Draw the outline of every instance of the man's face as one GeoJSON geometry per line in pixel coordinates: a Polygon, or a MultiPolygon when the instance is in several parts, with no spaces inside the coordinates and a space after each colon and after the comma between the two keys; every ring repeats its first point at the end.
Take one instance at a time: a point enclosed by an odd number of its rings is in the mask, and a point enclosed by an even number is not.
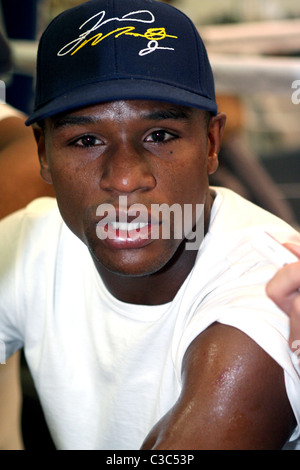
{"type": "Polygon", "coordinates": [[[111,271],[123,275],[139,276],[157,272],[175,255],[184,238],[174,238],[174,222],[170,222],[170,237],[162,236],[163,219],[153,208],[165,204],[169,207],[175,204],[184,210],[184,204],[192,207],[192,219],[195,224],[196,204],[204,204],[206,223],[209,216],[210,200],[208,189],[208,175],[216,170],[219,141],[224,119],[219,117],[213,118],[208,128],[204,111],[171,104],[151,101],[116,101],[97,105],[78,110],[46,120],[44,132],[37,132],[42,175],[47,182],[53,183],[60,211],[66,224],[88,247],[98,266],[104,266],[111,271]],[[137,203],[143,208],[142,223],[138,229],[132,223],[140,213],[135,214],[128,209],[137,203]],[[112,208],[109,218],[101,208],[112,208]],[[99,237],[99,227],[107,237],[99,237]],[[156,233],[154,238],[150,233],[156,233]]]}

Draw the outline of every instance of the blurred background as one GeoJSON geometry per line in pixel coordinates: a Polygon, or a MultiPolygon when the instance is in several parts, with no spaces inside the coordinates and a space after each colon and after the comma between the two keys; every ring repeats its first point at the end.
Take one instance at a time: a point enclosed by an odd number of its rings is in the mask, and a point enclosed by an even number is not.
{"type": "MultiPolygon", "coordinates": [[[[220,111],[224,111],[228,117],[227,128],[220,156],[220,167],[210,184],[218,184],[232,188],[249,199],[283,218],[298,228],[300,223],[300,1],[295,0],[166,0],[187,14],[195,23],[206,45],[215,77],[217,98],[220,111]]],[[[77,0],[0,0],[0,29],[6,36],[12,52],[12,65],[4,80],[6,84],[6,102],[27,114],[32,111],[37,43],[41,33],[52,18],[65,9],[84,2],[77,0]]],[[[47,433],[29,373],[23,363],[22,374],[24,397],[23,425],[26,448],[52,448],[51,440],[47,433]],[[38,423],[33,439],[32,423],[38,423]]]]}

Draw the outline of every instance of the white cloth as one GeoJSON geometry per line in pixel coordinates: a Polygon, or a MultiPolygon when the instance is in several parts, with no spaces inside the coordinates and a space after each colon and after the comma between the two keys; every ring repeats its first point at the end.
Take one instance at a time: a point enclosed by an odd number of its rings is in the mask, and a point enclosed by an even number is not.
{"type": "Polygon", "coordinates": [[[118,301],[106,289],[101,280],[85,245],[70,232],[60,217],[55,200],[45,198],[34,201],[26,208],[4,219],[0,224],[0,340],[4,341],[8,356],[25,344],[25,352],[53,439],[58,449],[138,449],[150,429],[178,398],[181,386],[180,372],[183,355],[194,338],[216,321],[239,328],[252,338],[284,368],[287,393],[298,423],[291,440],[293,447],[299,435],[300,411],[300,380],[291,360],[287,340],[289,333],[289,320],[265,295],[265,282],[275,273],[275,268],[252,248],[250,240],[253,234],[266,229],[280,240],[299,240],[299,235],[285,223],[226,189],[216,188],[217,193],[212,212],[210,228],[200,248],[195,266],[172,302],[158,306],[131,305],[118,301]]]}

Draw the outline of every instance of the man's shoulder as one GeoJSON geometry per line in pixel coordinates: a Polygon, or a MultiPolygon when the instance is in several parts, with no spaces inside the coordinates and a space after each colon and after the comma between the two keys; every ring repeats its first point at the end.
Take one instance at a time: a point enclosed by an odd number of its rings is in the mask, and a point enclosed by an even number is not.
{"type": "Polygon", "coordinates": [[[23,212],[25,216],[30,217],[37,217],[44,218],[58,211],[56,198],[51,197],[42,197],[34,200],[29,203],[25,208],[20,211],[23,212]]]}
{"type": "Polygon", "coordinates": [[[62,223],[62,219],[58,210],[55,198],[40,198],[33,201],[27,206],[9,215],[0,221],[0,245],[1,259],[17,256],[23,253],[25,254],[29,252],[30,247],[36,247],[40,245],[48,246],[46,240],[55,237],[55,233],[59,233],[62,223]]]}
{"type": "Polygon", "coordinates": [[[8,215],[0,221],[0,230],[13,230],[14,227],[19,227],[25,224],[29,226],[35,223],[39,223],[43,224],[49,218],[53,219],[54,218],[59,219],[59,213],[56,200],[55,198],[47,197],[43,197],[34,200],[25,207],[13,213],[8,215]]]}
{"type": "Polygon", "coordinates": [[[252,231],[256,229],[271,227],[289,233],[297,231],[283,220],[270,212],[246,199],[233,191],[229,189],[221,187],[213,187],[212,189],[216,194],[214,208],[213,206],[211,229],[214,233],[234,233],[248,229],[252,231]]]}
{"type": "Polygon", "coordinates": [[[216,288],[226,296],[229,284],[235,289],[237,285],[241,287],[243,281],[246,285],[264,285],[271,276],[275,273],[276,267],[264,256],[254,248],[254,242],[259,237],[267,232],[280,242],[300,242],[300,235],[298,231],[274,215],[248,201],[232,191],[225,188],[214,188],[216,195],[212,212],[210,227],[200,247],[195,266],[189,284],[202,298],[216,288]]]}

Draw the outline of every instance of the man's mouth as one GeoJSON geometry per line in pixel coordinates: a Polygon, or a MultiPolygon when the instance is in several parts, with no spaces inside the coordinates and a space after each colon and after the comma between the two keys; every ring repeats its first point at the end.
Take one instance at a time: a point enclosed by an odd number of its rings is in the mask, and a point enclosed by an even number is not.
{"type": "Polygon", "coordinates": [[[132,249],[141,248],[151,243],[152,239],[157,239],[160,225],[155,219],[153,220],[148,213],[142,217],[132,216],[125,212],[116,211],[115,218],[108,215],[101,218],[96,227],[97,236],[107,245],[116,249],[132,249]]]}
{"type": "Polygon", "coordinates": [[[128,223],[124,222],[112,221],[111,224],[112,228],[117,231],[124,232],[139,231],[149,226],[149,223],[147,222],[140,223],[138,222],[130,222],[128,223]]]}

